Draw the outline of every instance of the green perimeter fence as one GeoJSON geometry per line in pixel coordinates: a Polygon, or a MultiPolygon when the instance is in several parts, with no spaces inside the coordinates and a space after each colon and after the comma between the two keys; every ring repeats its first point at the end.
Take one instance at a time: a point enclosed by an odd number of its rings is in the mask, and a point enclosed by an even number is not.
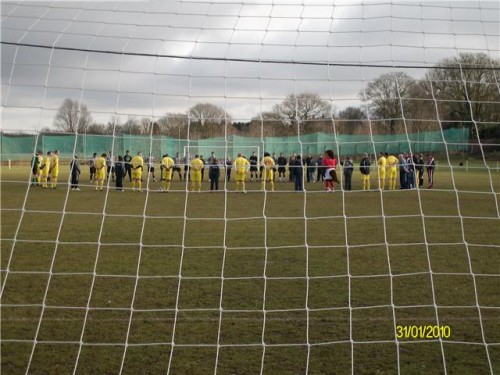
{"type": "Polygon", "coordinates": [[[235,158],[239,152],[250,155],[252,151],[269,152],[278,154],[282,152],[287,156],[296,153],[317,155],[331,148],[342,158],[348,155],[371,154],[382,151],[390,153],[415,152],[459,152],[468,150],[468,129],[448,129],[443,131],[388,135],[351,135],[318,133],[287,137],[248,137],[233,135],[223,138],[216,138],[192,140],[178,139],[162,136],[128,135],[85,135],[45,133],[24,135],[0,132],[0,154],[3,161],[23,161],[30,160],[35,150],[41,150],[45,153],[50,150],[61,150],[61,158],[71,158],[73,154],[85,159],[90,158],[94,152],[98,154],[112,150],[114,155],[123,155],[127,149],[133,154],[141,150],[144,155],[153,154],[157,159],[166,153],[172,155],[178,152],[182,157],[186,152],[208,156],[213,150],[219,158],[228,157],[235,158]]]}

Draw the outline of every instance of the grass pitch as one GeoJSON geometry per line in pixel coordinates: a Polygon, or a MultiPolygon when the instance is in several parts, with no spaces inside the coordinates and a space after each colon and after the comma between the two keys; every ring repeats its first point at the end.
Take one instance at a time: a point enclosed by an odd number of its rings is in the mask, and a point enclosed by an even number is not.
{"type": "MultiPolygon", "coordinates": [[[[456,168],[453,175],[444,167],[437,171],[435,190],[348,192],[323,193],[323,184],[306,184],[308,194],[292,192],[292,183],[276,183],[276,194],[260,194],[260,183],[247,183],[249,194],[209,193],[206,181],[202,193],[185,193],[185,182],[173,182],[171,194],[156,193],[160,183],[149,181],[150,193],[95,192],[88,182],[87,167],[81,178],[82,192],[68,191],[65,182],[55,190],[30,189],[27,194],[28,167],[15,167],[9,171],[5,166],[2,170],[2,339],[2,373],[9,374],[25,373],[29,362],[31,374],[77,373],[82,374],[137,373],[213,374],[264,374],[349,374],[400,373],[460,374],[500,372],[500,245],[498,206],[500,199],[500,174],[493,173],[493,186],[485,170],[456,168]],[[439,325],[451,327],[449,339],[395,339],[396,326],[439,325]]],[[[359,175],[354,174],[353,190],[360,189],[359,175]]],[[[67,174],[61,172],[60,181],[67,182],[67,174]]]]}

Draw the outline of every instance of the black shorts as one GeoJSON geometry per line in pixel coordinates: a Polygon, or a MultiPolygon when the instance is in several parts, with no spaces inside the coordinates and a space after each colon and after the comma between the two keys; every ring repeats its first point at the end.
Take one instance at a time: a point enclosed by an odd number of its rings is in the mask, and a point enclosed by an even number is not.
{"type": "Polygon", "coordinates": [[[180,173],[181,172],[181,168],[179,167],[173,167],[173,172],[179,172],[180,173]]]}
{"type": "Polygon", "coordinates": [[[279,174],[280,173],[284,173],[286,172],[286,168],[284,166],[280,166],[278,169],[279,174]]]}
{"type": "Polygon", "coordinates": [[[257,172],[258,171],[257,166],[251,166],[250,168],[250,172],[257,172]]]}
{"type": "Polygon", "coordinates": [[[155,172],[155,167],[153,166],[154,167],[149,167],[148,165],[148,171],[151,172],[155,172]]]}
{"type": "Polygon", "coordinates": [[[113,173],[115,172],[115,167],[113,166],[107,166],[107,173],[109,174],[110,172],[113,173]]]}
{"type": "Polygon", "coordinates": [[[96,167],[90,167],[90,172],[91,174],[95,174],[96,172],[96,167]]]}

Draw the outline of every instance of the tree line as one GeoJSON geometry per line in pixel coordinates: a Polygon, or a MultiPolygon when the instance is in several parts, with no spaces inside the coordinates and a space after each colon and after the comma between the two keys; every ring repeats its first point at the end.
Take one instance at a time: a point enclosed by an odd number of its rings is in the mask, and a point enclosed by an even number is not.
{"type": "Polygon", "coordinates": [[[442,60],[434,67],[428,69],[423,78],[415,79],[406,73],[398,71],[383,74],[366,84],[358,94],[360,106],[351,106],[338,111],[326,100],[316,93],[289,94],[282,102],[274,105],[271,111],[260,113],[247,122],[233,121],[232,116],[222,108],[210,103],[197,103],[184,113],[167,113],[159,119],[129,117],[123,124],[115,115],[105,124],[94,122],[90,111],[84,103],[65,98],[54,120],[54,127],[60,131],[93,134],[130,134],[163,135],[184,139],[188,137],[192,139],[218,137],[228,134],[236,134],[248,136],[286,136],[319,132],[336,132],[344,134],[391,134],[435,130],[457,127],[469,129],[472,138],[479,136],[488,139],[500,139],[500,112],[498,108],[500,100],[500,61],[481,53],[462,53],[458,57],[442,60]]]}

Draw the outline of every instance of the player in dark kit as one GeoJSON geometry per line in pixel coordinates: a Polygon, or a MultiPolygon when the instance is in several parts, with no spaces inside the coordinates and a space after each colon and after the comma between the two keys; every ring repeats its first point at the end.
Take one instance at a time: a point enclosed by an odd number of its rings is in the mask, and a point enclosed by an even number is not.
{"type": "Polygon", "coordinates": [[[250,173],[251,181],[254,181],[254,175],[257,180],[258,177],[257,173],[258,171],[258,166],[257,168],[258,162],[258,157],[257,157],[255,152],[252,152],[252,154],[249,158],[250,166],[250,173]]]}
{"type": "Polygon", "coordinates": [[[126,175],[126,171],[124,159],[121,155],[119,157],[118,155],[118,160],[115,165],[115,174],[116,180],[115,184],[117,192],[118,191],[124,191],[123,188],[123,182],[124,178],[126,175]]]}
{"type": "Polygon", "coordinates": [[[125,173],[124,177],[129,176],[129,182],[133,181],[132,180],[132,167],[131,163],[132,157],[130,154],[129,150],[126,150],[126,152],[123,158],[125,170],[125,173]]]}
{"type": "Polygon", "coordinates": [[[285,179],[287,160],[282,152],[280,155],[277,160],[278,168],[278,173],[279,181],[283,181],[285,179]]]}

